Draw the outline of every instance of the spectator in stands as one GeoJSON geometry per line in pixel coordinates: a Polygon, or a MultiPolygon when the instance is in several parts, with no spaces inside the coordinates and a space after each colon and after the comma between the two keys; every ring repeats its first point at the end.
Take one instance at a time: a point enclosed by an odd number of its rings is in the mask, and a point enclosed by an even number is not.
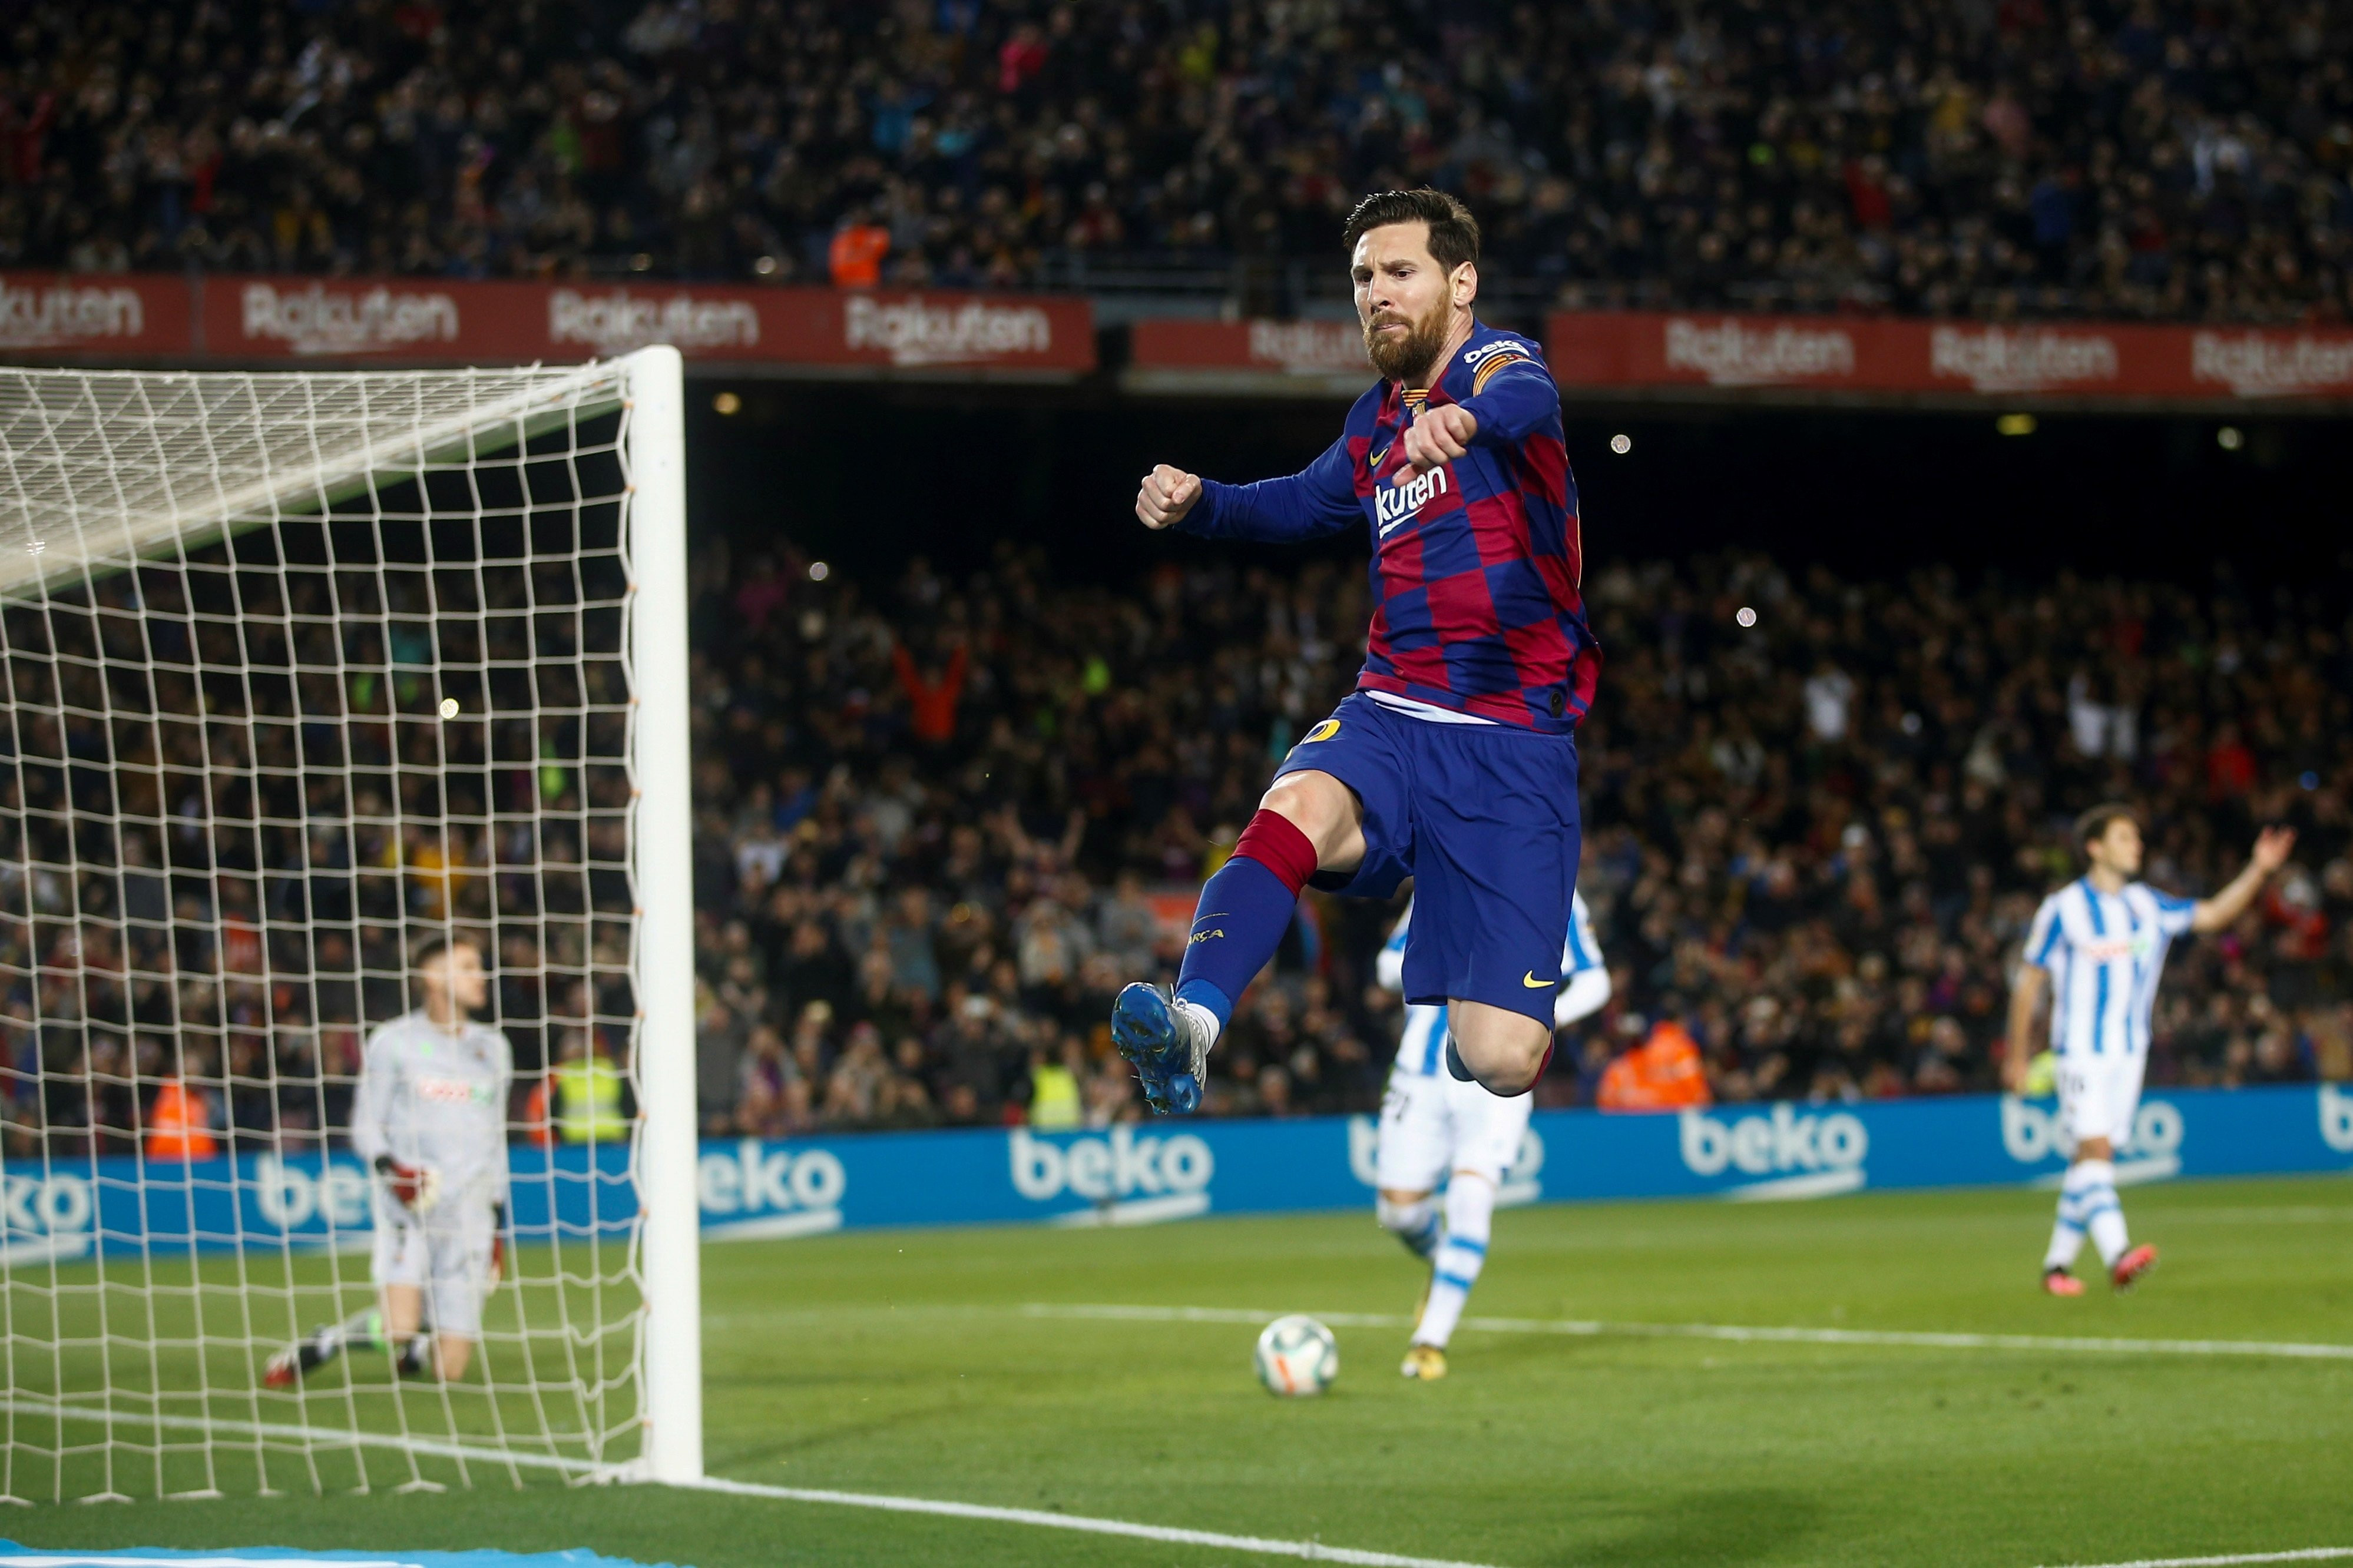
{"type": "Polygon", "coordinates": [[[1697,1045],[1677,1018],[1669,1015],[1652,1026],[1641,1042],[1609,1063],[1601,1077],[1594,1101],[1599,1110],[1620,1111],[1650,1111],[1704,1107],[1713,1100],[1697,1045]]]}

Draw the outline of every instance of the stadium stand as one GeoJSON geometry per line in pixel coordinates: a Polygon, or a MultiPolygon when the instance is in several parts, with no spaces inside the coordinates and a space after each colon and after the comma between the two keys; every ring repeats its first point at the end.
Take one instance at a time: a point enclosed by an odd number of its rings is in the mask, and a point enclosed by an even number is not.
{"type": "Polygon", "coordinates": [[[498,5],[393,0],[284,6],[94,2],[11,6],[0,61],[0,266],[498,276],[607,274],[1202,294],[1266,315],[1336,302],[1331,237],[1361,190],[1429,182],[1464,195],[1487,224],[1494,308],[1676,306],[2270,321],[2344,318],[2353,218],[2353,25],[2341,6],[2270,0],[2226,13],[2181,0],[1981,0],[1855,11],[1822,1],[1416,6],[1388,0],[1245,0],[1217,5],[982,5],[976,0],[657,0],[636,11],[586,0],[498,5]]]}
{"type": "MultiPolygon", "coordinates": [[[[1584,740],[1588,892],[1618,992],[1541,1091],[1549,1102],[1588,1102],[1610,1057],[1669,1018],[1700,1043],[1716,1099],[1873,1097],[1994,1088],[2008,964],[2040,895],[2073,874],[2067,818],[2096,798],[2129,797],[2152,809],[2150,879],[2178,890],[2212,889],[2239,868],[2258,819],[2300,826],[2298,865],[2233,934],[2183,946],[2160,999],[2152,1079],[2200,1084],[2296,1079],[2353,1068],[2353,753],[2346,606],[2306,596],[2073,580],[1965,582],[1942,570],[1876,585],[1734,556],[1688,567],[1609,565],[1588,585],[1610,667],[1584,740]]],[[[1018,1120],[1039,1069],[1068,1068],[1095,1121],[1140,1110],[1103,1029],[1112,993],[1134,974],[1174,971],[1195,882],[1246,819],[1272,763],[1353,680],[1363,586],[1355,572],[1315,563],[1287,576],[1217,563],[1164,567],[1134,594],[1054,582],[1038,557],[1004,549],[990,572],[952,586],[921,562],[871,595],[789,551],[741,570],[721,551],[700,563],[696,658],[703,1110],[709,1128],[773,1135],[829,1124],[1018,1120]],[[1156,884],[1177,889],[1172,922],[1151,901],[1156,884]]],[[[1243,1005],[1208,1104],[1228,1114],[1371,1108],[1398,1022],[1393,1000],[1369,983],[1385,910],[1311,899],[1313,915],[1243,1005]]]]}
{"type": "MultiPolygon", "coordinates": [[[[1591,1103],[1609,1059],[1668,1022],[1698,1043],[1715,1099],[1878,1097],[1993,1088],[2006,976],[2039,894],[2073,874],[2066,822],[2094,799],[2130,797],[2152,812],[2150,879],[2179,891],[2212,889],[2238,868],[2258,820],[2299,826],[2298,860],[2237,931],[2179,949],[2158,1002],[2152,1081],[2234,1084],[2353,1073],[2353,622],[2321,595],[2073,580],[1966,582],[1943,570],[1867,584],[1745,557],[1599,569],[1588,595],[1610,665],[1583,740],[1588,892],[1617,988],[1539,1090],[1547,1103],[1591,1103]]],[[[1054,580],[1037,555],[1003,547],[990,570],[952,585],[921,561],[873,592],[789,550],[744,562],[720,544],[694,565],[700,1103],[706,1131],[776,1136],[823,1127],[1011,1121],[1030,1113],[1101,1122],[1142,1112],[1103,1028],[1113,992],[1135,973],[1173,973],[1198,879],[1245,822],[1272,763],[1352,682],[1364,584],[1345,566],[1166,565],[1132,593],[1054,580]]],[[[496,842],[486,823],[401,840],[379,803],[356,840],[302,831],[299,800],[248,799],[182,743],[170,752],[169,843],[142,830],[68,853],[59,801],[95,776],[66,763],[106,744],[82,715],[12,737],[0,796],[8,864],[34,869],[0,885],[0,1076],[12,1148],[121,1151],[174,1116],[223,1140],[302,1143],[342,1123],[363,1027],[399,1010],[402,921],[448,913],[496,935],[499,1016],[517,1050],[520,1100],[554,1061],[625,1055],[632,999],[596,990],[591,947],[625,940],[608,868],[617,799],[581,800],[568,770],[448,772],[441,784],[461,820],[499,792],[537,787],[556,815],[544,844],[496,842]],[[190,1066],[176,1086],[159,1070],[176,1030],[190,1066]]],[[[1373,1107],[1400,1019],[1370,966],[1392,911],[1319,897],[1240,1009],[1208,1096],[1211,1112],[1261,1115],[1373,1107]]],[[[389,766],[380,726],[353,725],[353,766],[389,766]]],[[[387,700],[358,675],[344,700],[360,713],[387,700]]]]}

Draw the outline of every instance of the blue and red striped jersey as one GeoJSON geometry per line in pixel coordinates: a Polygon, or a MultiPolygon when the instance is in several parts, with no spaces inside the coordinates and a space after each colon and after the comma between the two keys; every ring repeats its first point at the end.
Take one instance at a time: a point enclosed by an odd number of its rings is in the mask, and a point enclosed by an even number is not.
{"type": "Polygon", "coordinates": [[[1342,437],[1299,474],[1237,487],[1205,480],[1203,496],[1179,526],[1204,537],[1295,540],[1361,524],[1370,529],[1373,613],[1358,689],[1401,697],[1472,716],[1551,732],[1569,733],[1590,708],[1601,652],[1586,622],[1580,593],[1581,545],[1574,482],[1567,461],[1558,393],[1535,342],[1517,334],[1478,324],[1427,390],[1381,381],[1351,408],[1342,437]],[[1427,407],[1459,403],[1477,417],[1478,430],[1467,456],[1416,477],[1403,460],[1401,431],[1427,407]]]}

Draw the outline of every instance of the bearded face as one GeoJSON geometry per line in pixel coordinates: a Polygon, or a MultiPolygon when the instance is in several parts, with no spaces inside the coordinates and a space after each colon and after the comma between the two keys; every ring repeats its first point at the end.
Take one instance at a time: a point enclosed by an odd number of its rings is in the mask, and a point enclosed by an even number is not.
{"type": "Polygon", "coordinates": [[[1393,307],[1376,311],[1363,325],[1367,357],[1382,377],[1415,383],[1430,369],[1443,346],[1451,319],[1451,300],[1442,293],[1418,320],[1393,307]]]}

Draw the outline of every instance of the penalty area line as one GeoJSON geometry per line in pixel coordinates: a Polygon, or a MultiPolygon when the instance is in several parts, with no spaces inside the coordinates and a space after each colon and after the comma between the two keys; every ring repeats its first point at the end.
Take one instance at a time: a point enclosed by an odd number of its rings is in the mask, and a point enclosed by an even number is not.
{"type": "Polygon", "coordinates": [[[1335,1546],[1317,1541],[1292,1541],[1237,1535],[1026,1509],[999,1507],[888,1495],[795,1488],[707,1477],[699,1482],[682,1483],[688,1488],[749,1497],[856,1507],[886,1511],[933,1515],[1055,1529],[1277,1557],[1358,1565],[1362,1568],[1487,1568],[1479,1564],[1335,1546]]]}
{"type": "Polygon", "coordinates": [[[2227,1568],[2231,1565],[2337,1560],[2353,1558],[2353,1547],[2323,1547],[2263,1552],[2136,1560],[2132,1562],[2090,1565],[2069,1565],[2069,1568],[2227,1568]]]}
{"type": "MultiPolygon", "coordinates": [[[[1792,1343],[1906,1348],[2274,1358],[2353,1361],[2353,1343],[2154,1339],[1993,1333],[1852,1330],[1806,1327],[1516,1319],[1471,1316],[1461,1319],[1460,1327],[1475,1331],[1591,1337],[1668,1338],[1740,1342],[1792,1343]]],[[[1260,1324],[1277,1315],[1261,1310],[1149,1305],[1031,1303],[1019,1310],[1030,1317],[1109,1321],[1260,1324]]],[[[1337,1327],[1411,1328],[1415,1320],[1401,1314],[1337,1312],[1318,1314],[1322,1321],[1337,1327]]]]}

